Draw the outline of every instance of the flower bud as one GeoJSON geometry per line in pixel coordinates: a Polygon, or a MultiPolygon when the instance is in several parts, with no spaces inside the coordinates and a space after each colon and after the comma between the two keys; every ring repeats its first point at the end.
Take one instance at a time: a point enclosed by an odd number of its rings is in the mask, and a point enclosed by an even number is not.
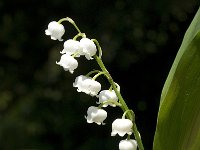
{"type": "Polygon", "coordinates": [[[75,70],[78,66],[78,63],[76,59],[74,59],[71,55],[67,54],[63,54],[61,57],[61,58],[59,62],[57,62],[55,63],[63,67],[65,71],[68,71],[68,69],[70,73],[73,73],[74,72],[74,68],[75,70]]]}
{"type": "Polygon", "coordinates": [[[127,134],[131,135],[132,133],[132,128],[133,124],[131,120],[127,119],[116,119],[112,124],[112,129],[111,136],[116,136],[114,135],[118,134],[121,136],[125,136],[123,135],[127,134]]]}
{"type": "Polygon", "coordinates": [[[103,124],[102,125],[106,124],[102,122],[107,118],[107,112],[104,110],[94,106],[90,106],[87,111],[87,116],[86,118],[88,123],[92,123],[94,122],[98,124],[99,125],[103,124]]]}
{"type": "Polygon", "coordinates": [[[77,77],[76,78],[74,84],[73,82],[73,87],[77,87],[78,88],[77,91],[79,92],[83,92],[92,96],[96,96],[101,89],[101,85],[100,83],[96,81],[91,79],[91,78],[81,75],[77,77]]]}
{"type": "Polygon", "coordinates": [[[131,139],[127,140],[128,139],[124,140],[121,140],[119,144],[119,150],[136,150],[137,148],[137,144],[136,140],[131,139]]]}
{"type": "Polygon", "coordinates": [[[96,46],[93,41],[87,38],[82,38],[80,41],[80,43],[83,49],[82,54],[85,55],[86,59],[90,60],[91,58],[92,60],[92,56],[94,56],[96,54],[97,50],[96,46]]]}
{"type": "Polygon", "coordinates": [[[48,35],[50,35],[52,40],[57,40],[58,38],[59,41],[63,41],[63,39],[61,39],[61,38],[65,32],[64,26],[61,24],[55,21],[53,21],[49,23],[48,27],[49,28],[45,30],[45,34],[48,35]]]}
{"type": "MultiPolygon", "coordinates": [[[[98,98],[99,96],[99,103],[102,103],[109,100],[112,100],[117,102],[118,100],[118,98],[114,90],[110,91],[111,90],[104,90],[100,92],[98,98]]],[[[116,105],[111,102],[109,103],[107,103],[103,105],[103,107],[107,107],[109,105],[115,107],[116,105]]]]}

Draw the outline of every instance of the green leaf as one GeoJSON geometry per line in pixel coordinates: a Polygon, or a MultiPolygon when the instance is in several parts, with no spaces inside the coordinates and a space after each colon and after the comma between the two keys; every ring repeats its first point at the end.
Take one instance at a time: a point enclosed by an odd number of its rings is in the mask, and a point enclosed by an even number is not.
{"type": "Polygon", "coordinates": [[[200,9],[199,9],[185,35],[181,46],[173,64],[167,79],[164,86],[161,97],[160,105],[157,122],[156,133],[155,133],[153,149],[156,150],[200,150],[200,9]]]}

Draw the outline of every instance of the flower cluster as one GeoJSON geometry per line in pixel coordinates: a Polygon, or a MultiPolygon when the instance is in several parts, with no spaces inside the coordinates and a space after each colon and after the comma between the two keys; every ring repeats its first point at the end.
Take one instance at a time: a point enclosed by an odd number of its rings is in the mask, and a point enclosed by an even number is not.
{"type": "Polygon", "coordinates": [[[71,75],[78,66],[78,60],[77,62],[78,57],[85,56],[86,60],[91,60],[95,58],[101,69],[102,70],[95,70],[90,72],[86,75],[80,75],[76,77],[72,87],[76,87],[78,92],[82,92],[94,97],[98,98],[97,104],[99,105],[98,107],[94,106],[90,106],[87,111],[87,116],[85,116],[88,123],[95,123],[99,125],[105,125],[104,121],[106,120],[107,116],[107,112],[103,108],[110,106],[113,107],[120,106],[124,112],[123,116],[113,121],[112,125],[112,129],[111,136],[118,135],[122,137],[127,134],[128,137],[126,139],[119,142],[119,150],[137,150],[137,142],[129,137],[133,132],[133,128],[134,120],[133,111],[129,110],[121,96],[120,91],[120,86],[114,82],[112,78],[102,62],[101,57],[102,53],[101,48],[97,40],[93,39],[86,38],[86,35],[80,31],[72,19],[68,18],[63,18],[57,22],[55,21],[50,22],[47,29],[45,31],[46,35],[50,35],[52,40],[56,40],[63,41],[62,37],[65,32],[64,26],[61,24],[63,21],[67,21],[71,23],[77,29],[78,33],[73,39],[69,39],[65,41],[63,45],[63,49],[60,51],[61,55],[60,61],[55,63],[61,66],[66,71],[70,71],[71,75]],[[101,90],[101,84],[96,80],[99,75],[104,75],[112,86],[109,89],[101,90]],[[97,51],[99,51],[99,56],[97,55],[97,51]],[[92,77],[91,76],[92,74],[96,74],[92,77]],[[81,38],[80,41],[76,39],[81,38]]]}

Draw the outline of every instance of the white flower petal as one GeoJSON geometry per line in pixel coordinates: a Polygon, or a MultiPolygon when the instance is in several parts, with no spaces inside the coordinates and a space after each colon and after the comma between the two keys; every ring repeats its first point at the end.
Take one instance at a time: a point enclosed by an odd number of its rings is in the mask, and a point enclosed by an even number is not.
{"type": "Polygon", "coordinates": [[[45,34],[48,35],[52,36],[51,37],[51,39],[56,40],[58,39],[60,41],[64,40],[62,39],[61,38],[65,32],[64,26],[63,25],[58,23],[59,22],[53,21],[49,23],[48,27],[49,28],[45,30],[45,34]]]}
{"type": "Polygon", "coordinates": [[[96,46],[93,41],[87,38],[82,38],[80,41],[81,46],[83,49],[82,48],[82,52],[85,56],[87,60],[88,58],[88,60],[93,59],[92,56],[94,56],[96,54],[97,50],[96,46]]]}
{"type": "Polygon", "coordinates": [[[74,84],[73,82],[73,86],[78,88],[79,90],[79,91],[83,92],[92,96],[96,96],[101,89],[101,84],[98,82],[94,80],[92,80],[92,79],[82,75],[81,75],[76,78],[74,84]]]}
{"type": "Polygon", "coordinates": [[[49,30],[45,30],[45,34],[47,35],[51,35],[51,31],[50,33],[49,30]]]}
{"type": "Polygon", "coordinates": [[[61,57],[60,61],[55,63],[63,67],[65,71],[70,71],[68,72],[73,73],[76,68],[78,67],[78,63],[76,59],[74,59],[71,55],[65,54],[64,53],[61,57]]]}
{"type": "Polygon", "coordinates": [[[79,53],[82,49],[82,48],[79,41],[76,41],[72,39],[70,39],[64,42],[64,48],[61,52],[62,54],[67,53],[71,55],[72,54],[77,54],[76,57],[80,57],[80,53],[79,53]]]}
{"type": "Polygon", "coordinates": [[[86,118],[88,123],[93,123],[93,122],[99,125],[104,124],[103,122],[107,117],[107,112],[104,110],[94,106],[90,106],[87,111],[87,116],[86,118]]]}
{"type": "Polygon", "coordinates": [[[125,136],[123,135],[127,134],[131,135],[132,133],[132,128],[133,124],[131,120],[127,119],[116,119],[112,124],[112,129],[111,136],[115,136],[116,134],[116,133],[120,135],[121,136],[125,136]]]}
{"type": "MultiPolygon", "coordinates": [[[[117,102],[118,100],[118,98],[114,90],[110,91],[111,90],[104,90],[100,92],[98,98],[99,96],[99,103],[102,103],[109,100],[112,100],[117,102]]],[[[117,106],[116,105],[112,103],[107,103],[103,105],[103,107],[107,107],[109,105],[113,107],[117,106]]]]}

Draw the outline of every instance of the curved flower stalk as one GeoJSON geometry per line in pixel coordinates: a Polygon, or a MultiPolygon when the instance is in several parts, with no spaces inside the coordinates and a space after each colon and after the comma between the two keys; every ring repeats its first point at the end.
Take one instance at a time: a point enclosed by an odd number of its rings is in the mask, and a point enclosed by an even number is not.
{"type": "Polygon", "coordinates": [[[75,23],[71,18],[67,17],[62,19],[61,18],[58,22],[54,21],[48,24],[48,28],[49,29],[45,30],[46,35],[50,35],[52,40],[56,40],[63,41],[62,37],[65,31],[64,26],[60,23],[66,21],[74,26],[78,33],[72,38],[65,41],[63,50],[59,53],[64,54],[62,55],[60,61],[56,63],[64,68],[64,70],[73,73],[78,66],[78,61],[74,58],[85,56],[86,60],[95,60],[99,66],[101,70],[95,70],[91,71],[86,75],[79,75],[75,80],[72,87],[76,87],[78,92],[83,92],[89,95],[95,97],[95,96],[100,100],[96,103],[100,105],[98,107],[94,106],[90,106],[87,111],[87,116],[85,116],[88,123],[95,123],[99,125],[104,124],[104,121],[107,117],[107,112],[101,107],[106,107],[109,105],[115,107],[119,107],[123,110],[123,115],[121,119],[119,118],[112,122],[112,129],[111,136],[120,135],[118,136],[123,136],[127,135],[128,136],[126,140],[121,140],[119,144],[119,150],[136,150],[138,145],[139,150],[144,150],[141,138],[136,126],[135,119],[135,115],[133,110],[129,109],[120,92],[120,86],[115,82],[110,74],[106,68],[102,60],[102,51],[101,47],[99,43],[96,39],[91,39],[87,38],[85,33],[82,33],[75,23]],[[101,90],[101,84],[96,80],[100,75],[104,75],[110,84],[109,90],[101,90]],[[134,133],[135,140],[130,138],[131,134],[134,133]],[[81,37],[80,41],[76,40],[81,37]],[[94,77],[90,77],[93,73],[94,77]]]}

